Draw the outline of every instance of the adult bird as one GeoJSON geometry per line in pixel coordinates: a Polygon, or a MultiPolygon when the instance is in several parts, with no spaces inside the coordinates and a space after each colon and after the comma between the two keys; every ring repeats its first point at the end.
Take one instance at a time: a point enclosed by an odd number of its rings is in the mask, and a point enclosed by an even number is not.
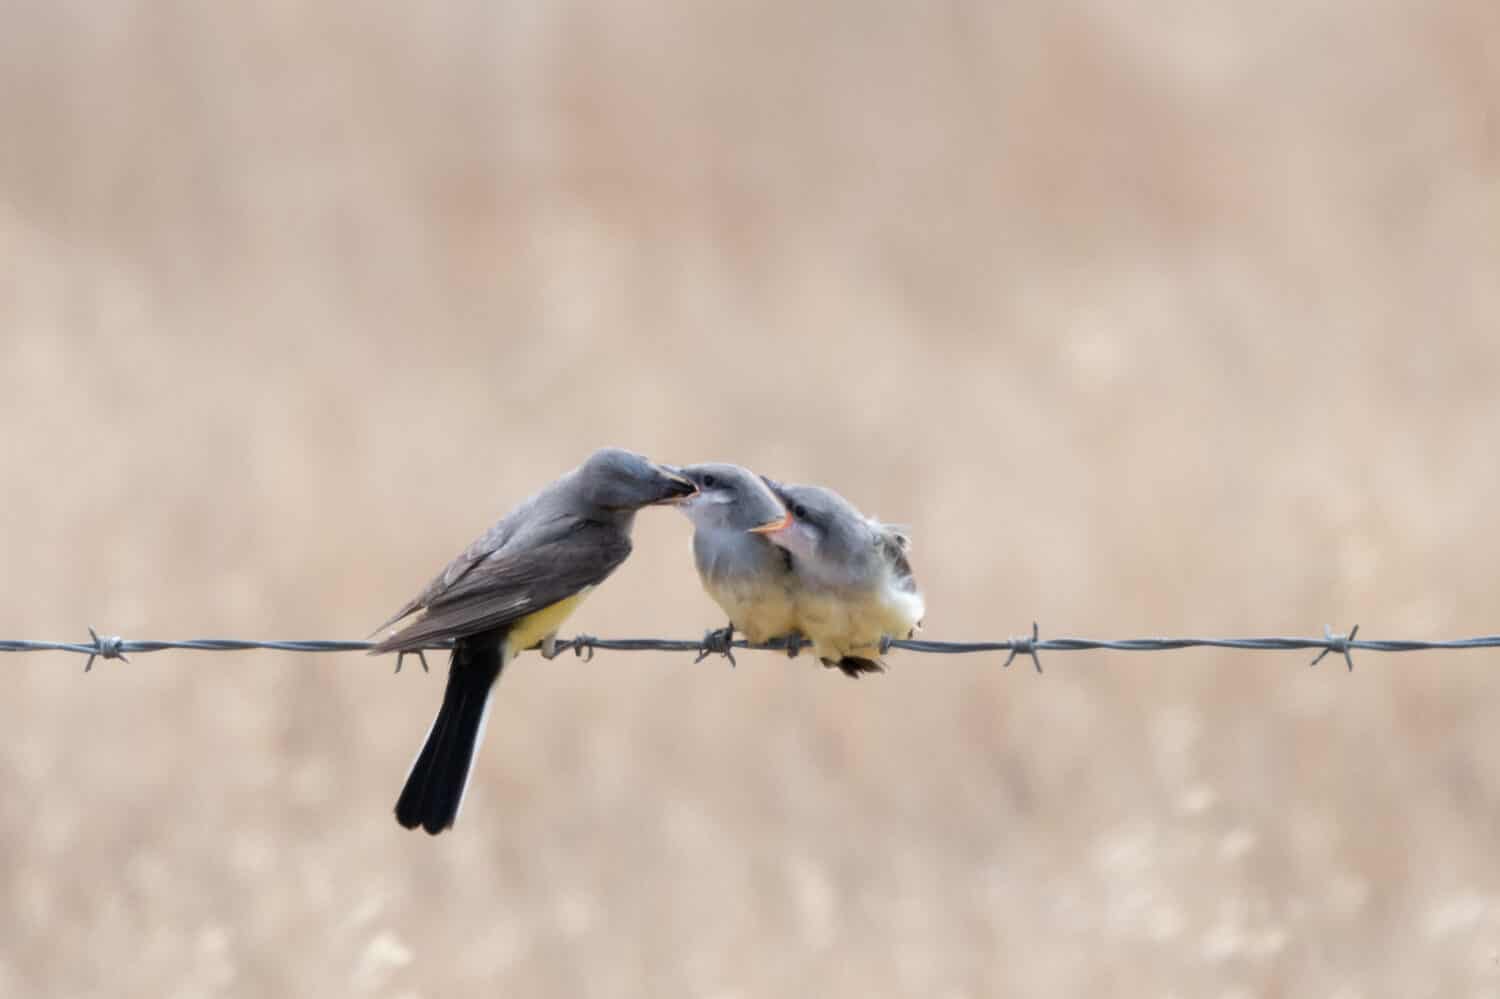
{"type": "Polygon", "coordinates": [[[492,688],[503,669],[519,652],[542,642],[543,655],[552,656],[557,628],[588,594],[630,555],[632,523],[639,508],[677,501],[694,493],[694,485],[671,468],[618,448],[596,450],[584,463],[524,501],[466,549],[376,632],[419,613],[402,629],[376,642],[370,653],[418,651],[450,638],[454,643],[442,705],[413,764],[394,810],[401,825],[437,834],[455,822],[482,735],[492,688]]]}

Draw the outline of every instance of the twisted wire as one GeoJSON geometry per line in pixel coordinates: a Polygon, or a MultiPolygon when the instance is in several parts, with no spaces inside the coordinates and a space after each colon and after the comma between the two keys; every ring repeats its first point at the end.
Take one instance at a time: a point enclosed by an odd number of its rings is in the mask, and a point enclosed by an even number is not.
{"type": "MultiPolygon", "coordinates": [[[[1104,650],[1123,652],[1163,652],[1194,648],[1216,648],[1261,652],[1318,650],[1312,666],[1332,652],[1343,657],[1348,669],[1353,669],[1353,651],[1389,653],[1500,648],[1500,635],[1434,640],[1356,638],[1359,625],[1342,634],[1325,627],[1323,637],[1274,636],[1270,637],[1164,637],[1097,639],[1070,637],[1042,638],[1034,621],[1030,634],[1003,640],[941,641],[923,639],[887,640],[881,643],[881,654],[893,649],[922,654],[956,655],[1006,652],[1005,667],[1018,656],[1029,657],[1037,672],[1041,672],[1040,652],[1082,652],[1104,650]]],[[[260,650],[317,653],[368,651],[375,644],[369,641],[316,639],[302,640],[260,640],[216,638],[177,640],[129,639],[112,635],[101,635],[89,627],[89,640],[76,642],[0,639],[0,652],[65,652],[86,656],[85,671],[91,670],[96,659],[129,661],[129,655],[170,650],[217,652],[260,650]]],[[[553,653],[570,651],[590,659],[596,651],[638,652],[649,651],[697,653],[700,659],[709,654],[731,655],[737,649],[777,650],[794,654],[808,643],[793,636],[764,643],[704,639],[604,638],[582,634],[554,642],[553,653]]],[[[451,649],[452,641],[433,643],[427,650],[451,649]]]]}

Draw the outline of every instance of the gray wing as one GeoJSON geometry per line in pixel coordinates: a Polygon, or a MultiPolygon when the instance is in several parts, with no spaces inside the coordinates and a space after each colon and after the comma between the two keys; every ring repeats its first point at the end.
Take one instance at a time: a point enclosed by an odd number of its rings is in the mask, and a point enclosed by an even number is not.
{"type": "Polygon", "coordinates": [[[554,521],[537,523],[540,509],[554,501],[567,477],[563,477],[520,503],[456,557],[410,601],[371,633],[383,632],[392,625],[418,611],[429,607],[464,579],[476,567],[501,551],[530,529],[539,530],[550,537],[559,537],[567,533],[567,526],[557,527],[554,521]]]}
{"type": "Polygon", "coordinates": [[[513,511],[487,531],[454,559],[415,596],[375,629],[372,634],[383,631],[402,619],[430,605],[446,591],[460,581],[481,562],[501,549],[514,531],[514,526],[518,518],[513,511]]]}
{"type": "Polygon", "coordinates": [[[461,556],[395,619],[422,608],[424,615],[393,635],[376,642],[370,653],[416,650],[440,641],[505,626],[603,581],[626,559],[632,549],[628,535],[614,526],[579,520],[567,533],[530,545],[461,556]],[[463,567],[446,582],[452,568],[463,567]]]}

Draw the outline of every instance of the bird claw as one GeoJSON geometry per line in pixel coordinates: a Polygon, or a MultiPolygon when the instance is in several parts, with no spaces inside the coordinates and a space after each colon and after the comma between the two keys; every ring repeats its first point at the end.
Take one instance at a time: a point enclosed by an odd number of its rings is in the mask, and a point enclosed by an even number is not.
{"type": "Polygon", "coordinates": [[[797,657],[804,643],[803,636],[798,632],[793,632],[785,636],[785,648],[788,659],[792,659],[797,657]]]}
{"type": "Polygon", "coordinates": [[[722,655],[727,658],[732,668],[737,665],[732,649],[732,643],[734,628],[732,623],[724,628],[710,630],[706,632],[700,645],[698,654],[694,662],[699,663],[709,656],[716,654],[722,655]]]}

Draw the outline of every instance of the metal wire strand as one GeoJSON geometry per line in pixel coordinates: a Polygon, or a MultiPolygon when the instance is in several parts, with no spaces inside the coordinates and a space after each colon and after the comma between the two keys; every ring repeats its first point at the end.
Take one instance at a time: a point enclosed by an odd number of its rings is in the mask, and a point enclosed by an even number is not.
{"type": "MultiPolygon", "coordinates": [[[[1029,656],[1038,674],[1042,671],[1039,652],[1079,652],[1101,650],[1125,652],[1162,652],[1193,648],[1224,648],[1256,652],[1319,650],[1311,665],[1316,665],[1331,652],[1342,656],[1349,671],[1353,669],[1352,651],[1397,652],[1500,648],[1500,634],[1447,640],[1357,639],[1358,624],[1345,635],[1325,627],[1323,637],[1166,637],[1121,639],[1041,638],[1035,621],[1029,635],[997,641],[884,640],[880,646],[881,654],[893,649],[924,654],[956,654],[1007,653],[1002,665],[1008,667],[1017,656],[1029,656]]],[[[118,636],[100,635],[90,627],[88,642],[67,642],[0,639],[0,652],[66,652],[86,656],[85,672],[90,671],[96,659],[129,661],[126,655],[171,650],[215,652],[266,650],[314,653],[355,652],[371,649],[373,642],[349,640],[256,640],[209,638],[171,641],[127,639],[118,636]]],[[[722,654],[732,658],[731,649],[775,650],[793,654],[808,643],[795,636],[759,644],[743,641],[637,638],[602,638],[582,634],[554,642],[551,654],[571,650],[578,656],[591,659],[595,651],[639,652],[652,651],[722,654]]],[[[452,641],[431,644],[428,649],[451,649],[452,641]]]]}

